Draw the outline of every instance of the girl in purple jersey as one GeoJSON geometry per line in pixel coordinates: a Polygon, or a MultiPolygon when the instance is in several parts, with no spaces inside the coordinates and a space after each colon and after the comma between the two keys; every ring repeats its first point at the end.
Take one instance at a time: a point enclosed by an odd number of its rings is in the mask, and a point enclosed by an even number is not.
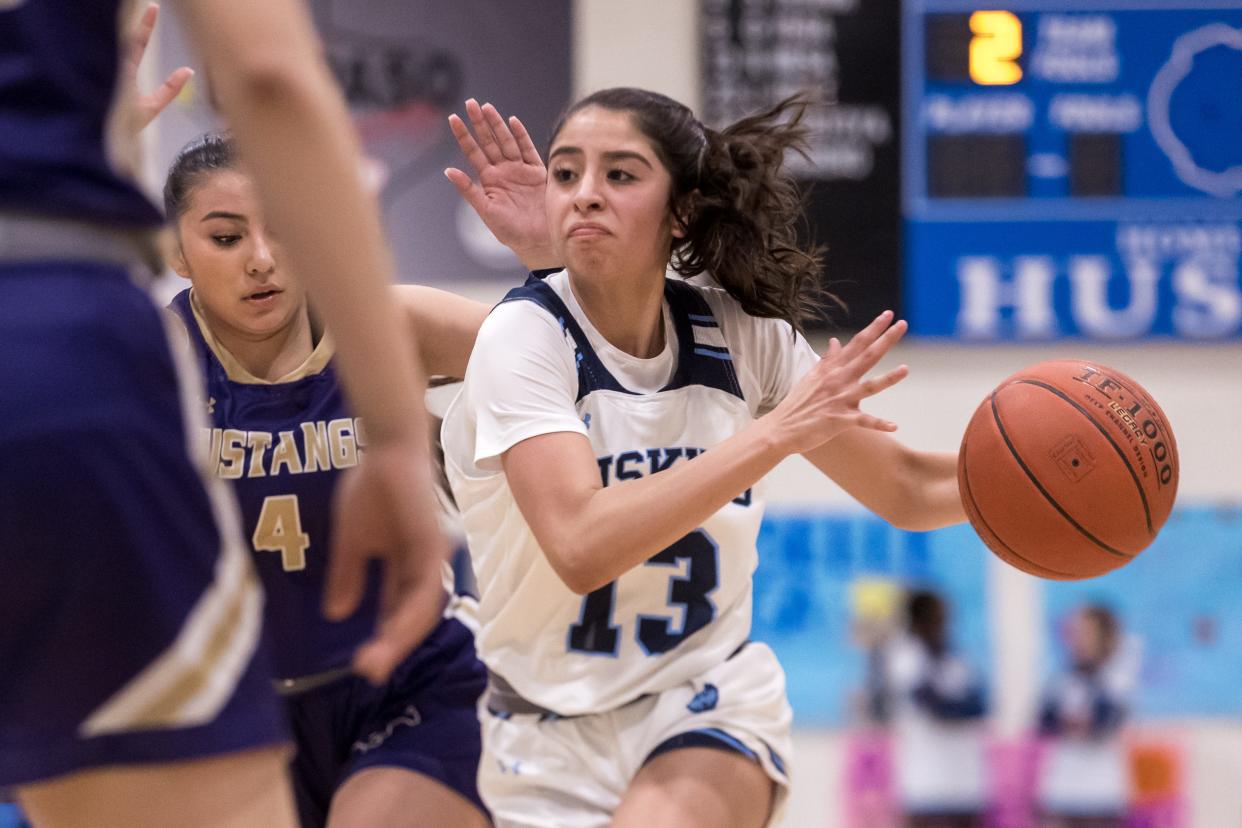
{"type": "MultiPolygon", "coordinates": [[[[193,285],[172,303],[204,362],[214,434],[248,435],[244,461],[231,461],[216,439],[211,459],[221,476],[233,478],[243,513],[243,536],[250,538],[267,595],[266,635],[271,642],[281,691],[298,750],[290,766],[303,826],[484,826],[490,823],[475,786],[481,741],[476,709],[486,674],[474,654],[473,636],[451,608],[438,628],[379,688],[348,672],[348,653],[369,634],[379,597],[372,583],[358,613],[338,624],[326,624],[318,612],[324,569],[322,551],[332,531],[326,511],[336,471],[311,460],[306,447],[291,474],[285,442],[294,445],[321,422],[350,423],[331,370],[331,350],[301,288],[287,269],[282,242],[265,222],[249,174],[239,165],[232,140],[223,134],[208,134],[186,146],[174,161],[165,186],[165,207],[177,233],[175,270],[193,285]],[[282,526],[271,522],[269,504],[285,510],[282,526]]],[[[403,285],[392,288],[392,297],[417,344],[423,371],[429,375],[461,376],[487,307],[430,287],[403,285]]],[[[524,245],[520,223],[527,212],[520,200],[483,210],[515,247],[534,251],[542,237],[524,245]]],[[[510,177],[528,173],[542,181],[542,166],[536,156],[508,171],[510,177]]],[[[469,110],[481,129],[496,112],[470,103],[469,110]]],[[[355,426],[349,439],[362,441],[355,426]]]]}

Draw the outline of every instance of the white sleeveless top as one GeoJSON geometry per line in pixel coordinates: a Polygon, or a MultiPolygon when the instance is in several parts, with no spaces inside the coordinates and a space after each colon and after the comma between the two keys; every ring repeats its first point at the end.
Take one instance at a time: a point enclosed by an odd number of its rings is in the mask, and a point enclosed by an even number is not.
{"type": "Polygon", "coordinates": [[[665,351],[652,359],[638,359],[613,347],[596,331],[577,304],[564,271],[541,281],[536,276],[507,296],[482,325],[461,392],[447,412],[443,432],[447,472],[459,505],[481,593],[478,647],[481,658],[526,699],[565,716],[603,711],[675,685],[726,659],[748,638],[751,620],[751,578],[757,564],[756,540],[763,511],[762,484],[739,495],[678,542],[589,596],[577,596],[557,577],[516,505],[498,458],[518,442],[547,432],[577,432],[589,439],[605,486],[636,479],[689,460],[739,431],[778,402],[817,359],[809,345],[784,322],[748,316],[723,290],[667,280],[664,309],[665,351]]]}

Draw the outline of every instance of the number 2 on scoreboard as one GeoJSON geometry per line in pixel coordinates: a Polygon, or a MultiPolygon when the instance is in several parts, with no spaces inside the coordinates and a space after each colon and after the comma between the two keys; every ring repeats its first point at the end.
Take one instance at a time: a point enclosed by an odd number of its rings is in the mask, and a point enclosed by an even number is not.
{"type": "Polygon", "coordinates": [[[969,48],[969,73],[972,81],[982,85],[1009,85],[1017,83],[1022,77],[1023,72],[1017,61],[1022,54],[1022,24],[1017,16],[1008,11],[977,11],[970,15],[969,24],[972,35],[969,48]]]}

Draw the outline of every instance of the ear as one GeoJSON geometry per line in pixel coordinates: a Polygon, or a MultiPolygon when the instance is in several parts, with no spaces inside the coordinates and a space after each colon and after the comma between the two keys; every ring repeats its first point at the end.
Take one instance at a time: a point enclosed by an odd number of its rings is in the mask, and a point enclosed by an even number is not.
{"type": "Polygon", "coordinates": [[[688,226],[694,216],[700,196],[700,191],[695,189],[681,198],[673,213],[673,218],[671,234],[674,238],[681,239],[685,238],[688,232],[688,226]]]}
{"type": "Polygon", "coordinates": [[[170,234],[165,246],[165,261],[167,266],[184,279],[190,280],[190,273],[180,241],[175,235],[170,234]]]}

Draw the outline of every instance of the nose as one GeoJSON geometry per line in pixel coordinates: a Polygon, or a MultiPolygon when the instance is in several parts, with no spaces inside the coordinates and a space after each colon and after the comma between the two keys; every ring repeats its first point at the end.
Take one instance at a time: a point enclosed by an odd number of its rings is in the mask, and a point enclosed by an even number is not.
{"type": "Polygon", "coordinates": [[[574,205],[576,212],[585,213],[601,209],[603,205],[602,190],[599,186],[595,175],[585,174],[579,178],[574,194],[574,205]]]}
{"type": "Polygon", "coordinates": [[[276,264],[275,258],[270,241],[261,233],[254,233],[253,238],[253,244],[247,264],[247,271],[249,275],[262,276],[268,275],[274,271],[276,264]]]}

